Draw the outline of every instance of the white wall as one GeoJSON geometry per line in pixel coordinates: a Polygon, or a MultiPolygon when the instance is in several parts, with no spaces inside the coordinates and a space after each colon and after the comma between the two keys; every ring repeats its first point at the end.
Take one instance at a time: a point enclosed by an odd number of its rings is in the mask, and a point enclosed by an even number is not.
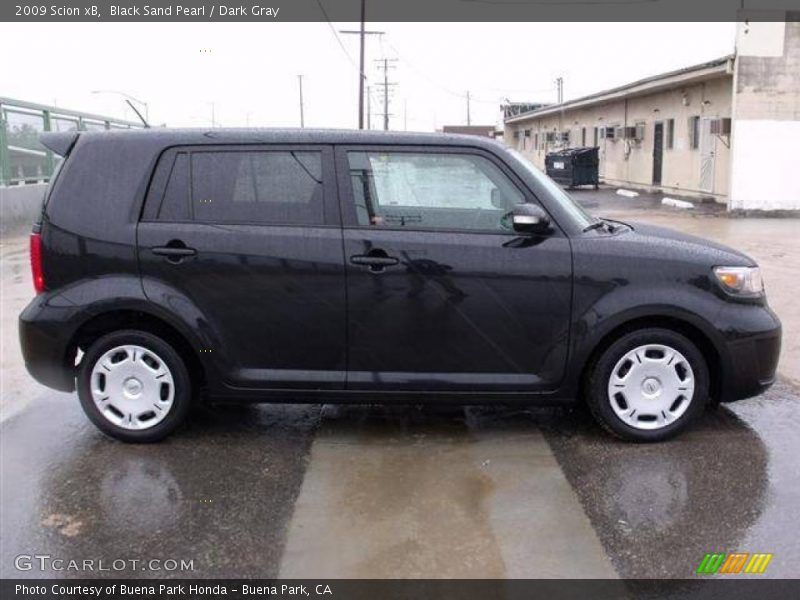
{"type": "Polygon", "coordinates": [[[729,208],[741,210],[800,210],[800,177],[798,173],[798,153],[800,149],[800,121],[738,120],[734,123],[733,168],[731,180],[732,197],[729,208]]]}
{"type": "Polygon", "coordinates": [[[759,211],[800,210],[800,180],[797,157],[800,150],[800,23],[795,21],[780,23],[742,22],[737,28],[737,54],[734,78],[731,183],[730,208],[734,210],[759,211]]]}

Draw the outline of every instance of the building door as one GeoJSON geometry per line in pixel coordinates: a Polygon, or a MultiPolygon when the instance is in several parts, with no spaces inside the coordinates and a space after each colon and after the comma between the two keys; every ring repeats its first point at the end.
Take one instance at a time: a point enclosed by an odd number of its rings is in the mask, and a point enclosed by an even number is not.
{"type": "Polygon", "coordinates": [[[654,185],[660,185],[662,181],[663,148],[663,122],[656,122],[654,125],[654,136],[653,159],[653,176],[652,181],[654,185]]]}
{"type": "Polygon", "coordinates": [[[707,118],[701,118],[699,125],[700,174],[699,189],[706,192],[713,192],[714,182],[715,144],[715,138],[711,133],[711,119],[707,118]]]}

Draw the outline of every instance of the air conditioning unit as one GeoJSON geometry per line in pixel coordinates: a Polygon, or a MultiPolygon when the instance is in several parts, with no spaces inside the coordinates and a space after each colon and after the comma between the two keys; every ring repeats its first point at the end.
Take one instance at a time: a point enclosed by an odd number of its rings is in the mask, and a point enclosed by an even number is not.
{"type": "Polygon", "coordinates": [[[565,131],[560,133],[560,141],[565,143],[569,143],[570,139],[570,133],[569,131],[565,131]]]}
{"type": "Polygon", "coordinates": [[[636,139],[636,127],[632,126],[627,126],[623,127],[617,127],[616,137],[623,139],[636,139]]]}
{"type": "Polygon", "coordinates": [[[710,121],[710,133],[714,135],[730,135],[731,131],[731,118],[715,118],[710,121]]]}
{"type": "Polygon", "coordinates": [[[609,127],[605,127],[607,128],[601,130],[601,134],[602,133],[604,138],[609,139],[615,139],[615,131],[619,128],[609,127]]]}
{"type": "Polygon", "coordinates": [[[640,141],[644,139],[645,135],[645,131],[646,127],[644,123],[637,123],[635,127],[635,140],[640,141]]]}
{"type": "Polygon", "coordinates": [[[546,132],[546,141],[549,142],[554,142],[556,139],[556,132],[546,132]]]}

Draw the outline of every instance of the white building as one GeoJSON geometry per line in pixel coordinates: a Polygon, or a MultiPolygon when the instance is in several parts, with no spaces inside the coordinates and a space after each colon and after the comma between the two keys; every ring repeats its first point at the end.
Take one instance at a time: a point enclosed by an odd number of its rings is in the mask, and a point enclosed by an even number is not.
{"type": "Polygon", "coordinates": [[[800,151],[800,22],[747,22],[738,24],[735,55],[656,76],[584,97],[506,118],[503,138],[543,170],[546,153],[566,147],[599,146],[601,180],[610,184],[696,197],[709,197],[737,211],[800,211],[800,177],[794,175],[796,154],[800,151]]]}

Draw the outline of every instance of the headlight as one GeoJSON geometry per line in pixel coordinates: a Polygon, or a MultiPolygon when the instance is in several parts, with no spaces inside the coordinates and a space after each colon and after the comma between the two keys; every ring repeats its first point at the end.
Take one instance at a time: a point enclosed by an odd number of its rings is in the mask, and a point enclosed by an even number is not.
{"type": "Polygon", "coordinates": [[[714,268],[714,274],[725,290],[731,294],[748,296],[759,295],[763,293],[764,289],[763,283],[759,267],[730,267],[720,266],[714,268]]]}

